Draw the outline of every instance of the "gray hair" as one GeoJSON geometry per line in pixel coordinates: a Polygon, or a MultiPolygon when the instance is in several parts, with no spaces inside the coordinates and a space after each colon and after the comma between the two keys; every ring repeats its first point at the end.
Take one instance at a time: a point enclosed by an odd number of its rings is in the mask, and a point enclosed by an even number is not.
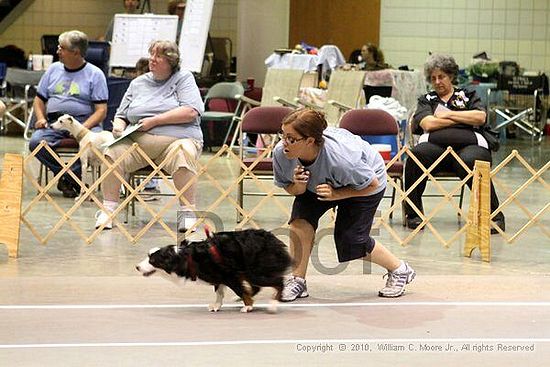
{"type": "Polygon", "coordinates": [[[71,51],[78,50],[81,56],[85,57],[87,52],[88,46],[88,38],[86,34],[80,31],[76,30],[72,30],[62,33],[58,38],[59,44],[68,44],[68,46],[71,51]]]}
{"type": "Polygon", "coordinates": [[[159,55],[167,59],[168,62],[171,67],[173,73],[177,72],[180,68],[180,55],[178,47],[176,43],[171,41],[163,40],[158,40],[152,42],[149,47],[149,54],[153,54],[152,53],[155,48],[159,55]]]}
{"type": "Polygon", "coordinates": [[[436,54],[431,54],[427,59],[424,66],[424,71],[427,82],[430,83],[431,81],[431,75],[435,69],[439,69],[449,76],[452,82],[455,83],[457,79],[459,68],[455,60],[452,56],[448,55],[436,54]]]}

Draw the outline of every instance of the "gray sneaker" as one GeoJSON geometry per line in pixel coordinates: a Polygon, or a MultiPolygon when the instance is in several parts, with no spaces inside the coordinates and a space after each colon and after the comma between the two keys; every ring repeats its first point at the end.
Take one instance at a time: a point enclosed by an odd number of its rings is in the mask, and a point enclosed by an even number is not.
{"type": "Polygon", "coordinates": [[[389,272],[383,276],[387,276],[387,279],[385,287],[379,291],[379,297],[399,297],[404,293],[405,289],[405,285],[413,281],[416,275],[415,270],[406,263],[405,264],[406,268],[404,272],[389,272]]]}
{"type": "Polygon", "coordinates": [[[307,284],[305,279],[299,277],[289,276],[285,281],[283,290],[281,296],[281,302],[290,302],[295,300],[298,298],[304,298],[309,296],[307,289],[307,284]]]}
{"type": "Polygon", "coordinates": [[[142,199],[147,202],[151,201],[155,201],[159,199],[158,195],[161,193],[160,189],[158,186],[150,187],[150,188],[146,185],[144,189],[139,194],[142,199]]]}

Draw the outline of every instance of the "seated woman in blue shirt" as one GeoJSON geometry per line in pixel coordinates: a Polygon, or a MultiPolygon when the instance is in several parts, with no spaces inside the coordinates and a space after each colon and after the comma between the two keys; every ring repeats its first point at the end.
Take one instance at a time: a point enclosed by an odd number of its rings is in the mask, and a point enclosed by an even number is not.
{"type": "MultiPolygon", "coordinates": [[[[202,150],[203,138],[200,126],[200,116],[205,109],[193,75],[190,71],[179,70],[180,55],[177,45],[170,41],[154,41],[150,47],[149,72],[134,79],[129,86],[116,113],[113,123],[113,135],[118,136],[130,125],[141,124],[139,130],[107,149],[105,154],[110,161],[114,162],[128,150],[135,142],[158,166],[168,155],[172,156],[163,169],[167,174],[172,175],[175,187],[180,190],[197,175],[197,160],[202,150]],[[180,150],[173,157],[173,150],[180,150]]],[[[196,181],[183,193],[184,200],[180,200],[180,211],[185,219],[179,222],[179,230],[184,231],[192,227],[196,221],[194,214],[195,208],[195,195],[196,181]]],[[[102,184],[104,200],[103,204],[110,213],[118,206],[120,183],[116,175],[110,174],[102,184]]],[[[148,161],[135,150],[118,165],[118,172],[124,177],[125,173],[136,171],[149,165],[148,161]]],[[[96,228],[104,225],[104,229],[112,229],[112,222],[107,212],[99,211],[97,215],[96,228]]]]}

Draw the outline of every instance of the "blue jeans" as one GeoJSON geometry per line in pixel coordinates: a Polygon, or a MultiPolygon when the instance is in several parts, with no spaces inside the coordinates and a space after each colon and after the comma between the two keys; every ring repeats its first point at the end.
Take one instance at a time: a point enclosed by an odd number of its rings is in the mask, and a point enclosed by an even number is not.
{"type": "MultiPolygon", "coordinates": [[[[70,133],[67,131],[56,130],[49,128],[35,130],[31,137],[29,144],[29,148],[31,152],[35,150],[42,140],[46,141],[48,145],[52,148],[58,147],[62,139],[71,137],[70,133]]],[[[36,158],[55,174],[58,174],[62,168],[61,166],[46,149],[42,149],[36,154],[36,158]]],[[[70,167],[77,177],[81,178],[81,163],[79,159],[70,167]]],[[[75,187],[79,187],[70,176],[67,173],[62,176],[75,187]]]]}

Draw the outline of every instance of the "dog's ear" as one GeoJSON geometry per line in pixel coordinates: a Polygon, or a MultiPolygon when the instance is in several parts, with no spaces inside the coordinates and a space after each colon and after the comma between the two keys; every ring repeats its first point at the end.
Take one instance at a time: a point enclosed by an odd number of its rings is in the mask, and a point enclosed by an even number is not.
{"type": "Polygon", "coordinates": [[[73,116],[72,116],[68,114],[65,114],[57,119],[68,124],[72,124],[76,123],[76,121],[73,116]]]}
{"type": "Polygon", "coordinates": [[[191,252],[190,242],[189,242],[185,239],[181,241],[177,249],[177,253],[181,255],[183,255],[187,254],[191,252]]]}

